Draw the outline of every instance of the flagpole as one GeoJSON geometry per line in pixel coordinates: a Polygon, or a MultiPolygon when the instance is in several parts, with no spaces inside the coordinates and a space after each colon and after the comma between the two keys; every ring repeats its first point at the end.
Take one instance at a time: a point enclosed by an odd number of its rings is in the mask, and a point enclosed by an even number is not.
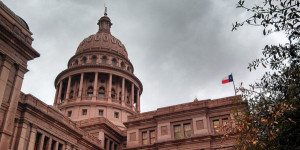
{"type": "Polygon", "coordinates": [[[232,73],[231,72],[233,86],[234,88],[235,96],[236,94],[236,89],[233,77],[232,73]]]}

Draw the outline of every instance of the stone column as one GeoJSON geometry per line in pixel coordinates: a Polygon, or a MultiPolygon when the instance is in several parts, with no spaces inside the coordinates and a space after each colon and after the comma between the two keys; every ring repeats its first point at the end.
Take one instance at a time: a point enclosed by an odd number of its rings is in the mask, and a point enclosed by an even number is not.
{"type": "Polygon", "coordinates": [[[98,89],[98,72],[95,72],[94,84],[93,91],[93,99],[91,100],[96,100],[97,99],[97,95],[98,91],[97,93],[98,89]]]}
{"type": "Polygon", "coordinates": [[[4,96],[4,94],[7,83],[10,72],[11,67],[12,67],[11,63],[9,63],[6,59],[5,61],[4,59],[3,64],[0,74],[0,106],[1,106],[4,96]]]}
{"type": "MultiPolygon", "coordinates": [[[[23,129],[19,129],[22,128],[18,126],[22,126],[18,124],[19,120],[18,118],[18,120],[16,119],[14,123],[14,128],[13,133],[12,137],[13,136],[11,141],[10,144],[10,149],[16,149],[18,148],[18,144],[16,144],[16,140],[20,140],[19,139],[21,140],[19,134],[19,132],[23,129]]],[[[20,144],[23,145],[25,144],[20,144]]]]}
{"type": "Polygon", "coordinates": [[[19,142],[15,144],[18,144],[14,146],[19,150],[24,149],[25,146],[27,146],[27,140],[28,140],[26,136],[27,134],[28,129],[30,128],[27,124],[23,122],[24,123],[20,124],[18,128],[20,129],[18,129],[20,132],[20,134],[16,136],[19,136],[17,137],[19,141],[17,141],[19,142]]]}
{"type": "Polygon", "coordinates": [[[54,145],[54,149],[53,147],[54,150],[58,150],[59,144],[59,142],[57,140],[54,145]]]}
{"type": "Polygon", "coordinates": [[[136,106],[137,108],[136,107],[138,114],[140,111],[140,91],[141,90],[137,89],[137,102],[136,106]]]}
{"type": "Polygon", "coordinates": [[[98,139],[102,140],[101,141],[101,147],[104,148],[105,139],[104,132],[102,130],[99,132],[98,139]]]}
{"type": "Polygon", "coordinates": [[[37,150],[43,150],[44,141],[45,135],[43,133],[41,136],[37,150]]]}
{"type": "Polygon", "coordinates": [[[58,89],[56,88],[55,96],[54,100],[54,104],[52,105],[56,106],[57,105],[58,93],[58,89]]]}
{"type": "Polygon", "coordinates": [[[130,103],[132,108],[133,108],[134,100],[134,83],[131,83],[131,98],[130,103]]]}
{"type": "Polygon", "coordinates": [[[25,68],[21,68],[23,69],[17,69],[14,85],[12,89],[12,92],[10,98],[10,103],[7,110],[5,118],[3,118],[2,134],[0,140],[0,149],[3,150],[9,149],[9,146],[12,139],[13,130],[14,126],[15,117],[17,109],[20,93],[22,83],[24,74],[26,72],[25,68]]]}
{"type": "Polygon", "coordinates": [[[80,81],[79,90],[77,101],[81,100],[82,95],[83,83],[84,73],[81,73],[80,81]]]}
{"type": "Polygon", "coordinates": [[[106,144],[107,142],[106,146],[107,144],[106,150],[110,150],[110,140],[108,138],[106,144]]]}
{"type": "Polygon", "coordinates": [[[108,93],[107,91],[108,95],[108,101],[111,102],[112,100],[111,99],[111,95],[112,81],[112,75],[110,72],[109,76],[108,87],[108,93]]]}
{"type": "Polygon", "coordinates": [[[51,150],[52,143],[52,139],[53,138],[49,137],[48,145],[46,149],[47,150],[51,150]]]}
{"type": "Polygon", "coordinates": [[[62,85],[62,81],[60,81],[59,84],[58,95],[57,100],[57,104],[60,103],[61,103],[61,99],[62,85]]]}
{"type": "Polygon", "coordinates": [[[33,150],[35,145],[36,133],[36,129],[33,127],[32,126],[30,133],[28,146],[28,150],[33,150]]]}
{"type": "Polygon", "coordinates": [[[122,78],[122,84],[121,97],[122,105],[125,106],[125,78],[122,78]]]}
{"type": "Polygon", "coordinates": [[[67,90],[66,94],[66,98],[68,101],[70,94],[70,90],[71,86],[70,88],[71,84],[71,81],[72,83],[71,78],[73,77],[69,76],[68,79],[67,90]]]}

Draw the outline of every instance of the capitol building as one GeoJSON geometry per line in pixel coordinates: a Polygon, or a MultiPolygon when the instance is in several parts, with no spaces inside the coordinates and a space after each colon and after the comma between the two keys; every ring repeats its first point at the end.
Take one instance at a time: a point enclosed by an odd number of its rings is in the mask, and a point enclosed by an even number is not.
{"type": "MultiPolygon", "coordinates": [[[[233,103],[240,100],[241,96],[234,96],[216,99],[192,100],[188,103],[159,108],[155,110],[141,113],[140,106],[141,96],[143,92],[143,85],[139,79],[134,73],[134,66],[129,59],[130,55],[121,40],[112,35],[112,21],[106,13],[94,24],[100,27],[95,33],[85,38],[80,42],[72,57],[66,62],[67,68],[58,74],[54,82],[56,92],[53,105],[48,105],[32,95],[23,93],[21,89],[24,75],[27,71],[27,62],[41,56],[32,46],[32,34],[27,23],[4,4],[0,0],[0,131],[0,150],[103,150],[206,150],[214,149],[223,150],[234,149],[235,137],[233,134],[224,140],[222,127],[229,124],[233,119],[232,109],[237,108],[244,108],[245,103],[233,103]]],[[[235,124],[230,124],[233,129],[235,124]]]]}

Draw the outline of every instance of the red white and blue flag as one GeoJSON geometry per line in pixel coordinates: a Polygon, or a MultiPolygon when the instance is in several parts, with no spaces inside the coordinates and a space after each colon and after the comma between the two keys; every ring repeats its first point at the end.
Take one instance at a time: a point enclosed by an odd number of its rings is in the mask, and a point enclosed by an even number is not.
{"type": "Polygon", "coordinates": [[[225,83],[233,82],[233,78],[232,74],[231,74],[227,76],[222,80],[222,84],[227,84],[225,83]]]}

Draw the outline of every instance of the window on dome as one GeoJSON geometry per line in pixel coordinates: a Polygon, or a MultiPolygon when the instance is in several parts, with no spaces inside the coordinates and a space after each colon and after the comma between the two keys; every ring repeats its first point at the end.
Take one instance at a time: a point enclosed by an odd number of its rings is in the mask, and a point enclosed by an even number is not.
{"type": "Polygon", "coordinates": [[[102,98],[105,96],[105,89],[102,85],[99,89],[98,96],[102,98]]]}
{"type": "Polygon", "coordinates": [[[108,59],[107,58],[106,56],[103,56],[101,60],[102,63],[105,64],[106,64],[108,59]]]}
{"type": "Polygon", "coordinates": [[[82,109],[82,115],[87,115],[87,109],[82,109]]]}
{"type": "Polygon", "coordinates": [[[112,64],[113,66],[117,66],[117,61],[114,57],[112,60],[112,64]]]}
{"type": "Polygon", "coordinates": [[[67,113],[68,117],[70,117],[72,116],[72,111],[68,111],[68,115],[67,113]]]}
{"type": "Polygon", "coordinates": [[[111,92],[111,98],[115,99],[116,97],[116,93],[115,89],[112,89],[111,92]]]}
{"type": "Polygon", "coordinates": [[[92,63],[95,64],[97,63],[97,56],[93,55],[92,58],[92,63]]]}
{"type": "Polygon", "coordinates": [[[119,92],[119,101],[121,101],[122,97],[122,92],[119,92]]]}
{"type": "Polygon", "coordinates": [[[101,83],[105,83],[105,79],[101,79],[100,81],[101,83]]]}
{"type": "Polygon", "coordinates": [[[127,96],[126,99],[127,104],[130,104],[129,96],[127,96]]]}
{"type": "Polygon", "coordinates": [[[131,70],[129,66],[128,65],[127,69],[129,72],[131,70]]]}
{"type": "Polygon", "coordinates": [[[119,112],[114,112],[114,116],[115,118],[119,118],[119,112]]]}
{"type": "Polygon", "coordinates": [[[74,65],[78,65],[78,60],[75,60],[73,64],[74,65]]]}
{"type": "Polygon", "coordinates": [[[100,110],[99,108],[98,113],[99,116],[103,116],[103,112],[104,112],[101,108],[100,110]]]}
{"type": "Polygon", "coordinates": [[[87,90],[87,95],[88,97],[92,97],[93,95],[93,87],[91,86],[89,86],[87,90]]]}
{"type": "Polygon", "coordinates": [[[70,99],[74,98],[74,92],[75,91],[71,90],[69,96],[70,99]]]}
{"type": "Polygon", "coordinates": [[[83,65],[87,63],[87,58],[85,57],[82,58],[82,63],[83,65]]]}
{"type": "Polygon", "coordinates": [[[125,69],[125,63],[123,62],[121,62],[121,68],[124,69],[125,69]]]}

